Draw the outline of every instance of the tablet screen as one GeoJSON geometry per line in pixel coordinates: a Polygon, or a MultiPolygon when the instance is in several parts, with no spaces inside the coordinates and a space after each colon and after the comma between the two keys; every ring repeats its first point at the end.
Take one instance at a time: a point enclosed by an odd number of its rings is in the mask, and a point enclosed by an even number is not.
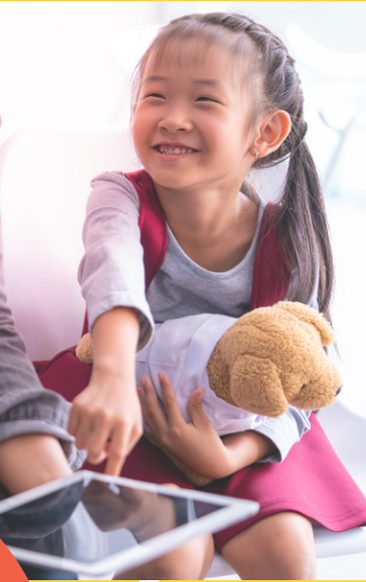
{"type": "Polygon", "coordinates": [[[171,495],[148,491],[92,479],[84,480],[62,488],[50,494],[15,508],[0,515],[0,536],[6,545],[90,563],[99,560],[173,530],[182,525],[217,511],[221,506],[210,503],[174,496],[174,489],[171,495]]]}

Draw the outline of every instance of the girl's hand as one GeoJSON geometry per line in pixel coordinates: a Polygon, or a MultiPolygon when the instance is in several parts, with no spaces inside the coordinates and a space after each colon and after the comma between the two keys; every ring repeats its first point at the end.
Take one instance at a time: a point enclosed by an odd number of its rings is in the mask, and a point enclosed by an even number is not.
{"type": "Polygon", "coordinates": [[[75,438],[77,448],[88,450],[88,461],[94,464],[99,464],[108,457],[105,473],[112,475],[119,475],[125,459],[142,435],[142,417],[140,404],[134,383],[124,382],[118,375],[93,373],[92,379],[87,388],[74,399],[70,415],[68,430],[75,438]]]}
{"type": "Polygon", "coordinates": [[[204,393],[204,389],[197,389],[189,396],[188,408],[192,418],[192,423],[187,423],[183,418],[171,384],[166,374],[160,372],[159,377],[166,414],[160,408],[155,390],[150,380],[144,377],[141,381],[143,388],[138,388],[144,419],[146,423],[165,448],[174,454],[189,467],[202,475],[215,479],[232,474],[233,468],[231,454],[213,428],[202,408],[202,400],[204,393]]]}
{"type": "Polygon", "coordinates": [[[226,436],[223,440],[216,433],[202,408],[202,400],[204,393],[204,389],[197,389],[190,396],[188,402],[188,408],[192,418],[192,423],[187,423],[183,418],[171,384],[166,374],[160,372],[159,377],[166,414],[160,408],[155,390],[149,378],[142,378],[143,389],[138,388],[144,419],[146,423],[165,448],[174,454],[189,467],[204,476],[214,479],[222,478],[256,462],[270,454],[276,449],[272,441],[259,433],[251,430],[226,436]]]}
{"type": "Polygon", "coordinates": [[[77,448],[88,450],[88,460],[94,464],[98,464],[108,457],[105,473],[113,475],[119,475],[124,461],[142,434],[142,418],[141,409],[136,389],[135,370],[135,355],[139,332],[139,316],[135,310],[123,307],[117,307],[97,317],[92,330],[93,352],[93,370],[91,380],[87,388],[74,399],[70,415],[68,430],[75,438],[77,448]]]}

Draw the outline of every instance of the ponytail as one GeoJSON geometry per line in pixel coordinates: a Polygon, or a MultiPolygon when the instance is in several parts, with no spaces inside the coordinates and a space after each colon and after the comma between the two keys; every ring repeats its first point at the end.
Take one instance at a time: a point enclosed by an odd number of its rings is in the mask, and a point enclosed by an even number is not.
{"type": "Polygon", "coordinates": [[[308,303],[314,292],[314,288],[318,279],[318,303],[319,311],[324,313],[330,320],[329,308],[334,278],[334,271],[328,224],[326,216],[324,201],[318,176],[314,162],[306,143],[303,139],[290,157],[286,183],[278,218],[280,236],[285,248],[290,249],[295,264],[288,267],[296,267],[298,273],[297,286],[293,291],[293,296],[291,300],[308,303]]]}

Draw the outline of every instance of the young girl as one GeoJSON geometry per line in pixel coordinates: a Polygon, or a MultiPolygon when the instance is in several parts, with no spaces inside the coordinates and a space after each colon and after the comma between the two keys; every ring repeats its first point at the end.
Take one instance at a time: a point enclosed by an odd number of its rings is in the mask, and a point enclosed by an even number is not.
{"type": "MultiPolygon", "coordinates": [[[[96,465],[107,458],[106,471],[134,478],[191,486],[158,449],[140,439],[142,430],[141,405],[147,424],[166,447],[193,469],[216,479],[206,490],[260,501],[261,509],[257,516],[214,536],[217,548],[243,579],[312,579],[317,577],[311,518],[338,532],[366,522],[366,500],[338,461],[316,419],[294,408],[277,419],[269,419],[258,428],[219,439],[199,405],[203,394],[198,388],[190,397],[189,407],[193,423],[183,421],[167,376],[160,376],[166,412],[163,416],[150,381],[145,380],[141,389],[136,390],[134,369],[135,353],[147,343],[157,322],[199,313],[223,313],[237,318],[249,309],[285,298],[315,305],[328,317],[333,278],[333,266],[324,206],[314,163],[304,140],[307,126],[303,116],[303,96],[294,63],[280,39],[245,16],[216,13],[184,16],[165,26],[139,62],[135,78],[133,108],[133,136],[137,154],[145,170],[132,174],[108,173],[94,179],[83,236],[86,250],[78,273],[86,301],[94,351],[94,367],[89,385],[75,398],[68,427],[79,448],[88,450],[88,460],[96,465]],[[265,205],[244,181],[251,167],[268,167],[288,157],[289,161],[287,180],[280,206],[265,205]],[[336,480],[338,491],[332,491],[336,480]]],[[[205,537],[132,574],[140,578],[194,579],[205,576],[212,559],[212,539],[205,537]]]]}

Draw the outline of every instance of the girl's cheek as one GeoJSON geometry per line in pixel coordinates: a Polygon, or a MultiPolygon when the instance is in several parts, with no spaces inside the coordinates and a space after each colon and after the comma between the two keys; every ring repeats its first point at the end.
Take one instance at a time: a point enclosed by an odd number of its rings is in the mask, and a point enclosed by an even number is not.
{"type": "Polygon", "coordinates": [[[141,114],[139,114],[135,116],[132,127],[132,132],[133,138],[135,142],[140,142],[146,134],[146,118],[145,116],[141,116],[141,114]]]}
{"type": "Polygon", "coordinates": [[[147,107],[142,107],[136,111],[133,122],[132,127],[133,133],[139,133],[146,132],[148,128],[153,123],[154,117],[153,111],[147,107]]]}

